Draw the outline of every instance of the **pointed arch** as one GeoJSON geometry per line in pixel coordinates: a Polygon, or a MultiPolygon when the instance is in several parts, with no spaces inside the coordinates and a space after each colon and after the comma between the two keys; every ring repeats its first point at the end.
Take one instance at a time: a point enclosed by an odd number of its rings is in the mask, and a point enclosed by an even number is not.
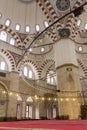
{"type": "Polygon", "coordinates": [[[0,50],[0,54],[3,58],[4,57],[5,60],[8,65],[8,71],[16,70],[16,65],[13,57],[9,51],[2,49],[0,50]]]}
{"type": "Polygon", "coordinates": [[[48,60],[44,61],[40,69],[40,74],[39,74],[41,78],[46,77],[47,73],[50,69],[50,68],[54,70],[55,70],[55,61],[51,59],[46,59],[48,60]]]}
{"type": "Polygon", "coordinates": [[[21,61],[18,65],[17,69],[19,70],[17,71],[22,71],[22,70],[24,66],[25,65],[29,65],[34,73],[35,75],[35,79],[38,79],[39,78],[38,69],[37,65],[33,62],[35,61],[29,60],[23,60],[25,61],[21,61]]]}
{"type": "Polygon", "coordinates": [[[6,31],[6,33],[10,34],[15,40],[18,46],[18,47],[22,48],[20,36],[19,38],[18,34],[8,27],[4,25],[0,24],[0,30],[5,31],[6,31]]]}

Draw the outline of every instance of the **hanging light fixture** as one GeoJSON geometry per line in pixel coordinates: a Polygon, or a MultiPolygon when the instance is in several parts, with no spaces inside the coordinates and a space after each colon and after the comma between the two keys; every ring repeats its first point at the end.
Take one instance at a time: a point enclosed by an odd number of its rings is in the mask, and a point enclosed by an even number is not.
{"type": "Polygon", "coordinates": [[[27,3],[34,1],[32,0],[19,0],[19,1],[27,3]]]}

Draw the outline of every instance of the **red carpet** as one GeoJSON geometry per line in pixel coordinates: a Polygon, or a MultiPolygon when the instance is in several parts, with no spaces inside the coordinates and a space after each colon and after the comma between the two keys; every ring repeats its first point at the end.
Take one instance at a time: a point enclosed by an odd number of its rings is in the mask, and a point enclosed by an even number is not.
{"type": "Polygon", "coordinates": [[[67,121],[60,120],[62,121],[58,120],[32,120],[34,121],[28,120],[30,121],[24,121],[10,122],[0,122],[0,130],[6,130],[7,128],[9,129],[7,130],[12,130],[14,128],[26,128],[26,129],[27,130],[27,128],[44,128],[47,130],[47,129],[60,130],[87,130],[87,120],[77,120],[79,121],[75,120],[70,121],[66,120],[67,121]],[[7,127],[11,127],[9,128],[7,127]]]}

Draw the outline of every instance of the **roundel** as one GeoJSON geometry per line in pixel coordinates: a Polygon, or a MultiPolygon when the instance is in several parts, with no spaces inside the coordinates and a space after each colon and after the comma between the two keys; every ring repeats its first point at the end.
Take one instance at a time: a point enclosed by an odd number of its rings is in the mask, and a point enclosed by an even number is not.
{"type": "Polygon", "coordinates": [[[70,6],[70,0],[57,0],[56,3],[57,8],[61,11],[63,11],[67,10],[70,6]]]}

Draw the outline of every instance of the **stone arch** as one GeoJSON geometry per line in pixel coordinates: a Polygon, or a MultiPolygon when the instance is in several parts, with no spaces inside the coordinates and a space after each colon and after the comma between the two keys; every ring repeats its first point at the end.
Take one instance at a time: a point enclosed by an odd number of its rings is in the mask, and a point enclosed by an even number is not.
{"type": "Polygon", "coordinates": [[[22,96],[18,95],[17,97],[17,101],[22,101],[22,99],[23,101],[22,96]]]}
{"type": "Polygon", "coordinates": [[[2,49],[0,51],[0,55],[5,58],[6,62],[7,62],[9,71],[15,70],[16,68],[15,62],[13,57],[9,51],[2,49]]]}
{"type": "Polygon", "coordinates": [[[0,30],[4,30],[5,31],[12,36],[15,40],[19,48],[21,45],[21,40],[17,33],[13,31],[13,30],[8,27],[4,25],[0,24],[0,30]]]}
{"type": "Polygon", "coordinates": [[[75,4],[73,8],[75,9],[81,6],[82,2],[83,3],[85,2],[82,0],[78,0],[75,4]]]}
{"type": "Polygon", "coordinates": [[[77,59],[79,65],[82,70],[83,74],[83,76],[87,76],[87,68],[80,59],[77,59]]]}
{"type": "Polygon", "coordinates": [[[46,77],[46,75],[50,68],[55,69],[55,61],[51,59],[47,59],[47,60],[43,62],[42,66],[40,67],[40,71],[39,76],[42,78],[46,77]]]}
{"type": "Polygon", "coordinates": [[[31,97],[27,97],[26,100],[26,102],[32,102],[33,104],[33,98],[31,97]]]}
{"type": "Polygon", "coordinates": [[[29,60],[25,60],[19,63],[17,68],[19,72],[20,71],[21,71],[23,67],[25,64],[29,64],[29,65],[35,74],[35,79],[38,79],[39,77],[38,67],[37,66],[34,62],[35,61],[29,60]]]}

